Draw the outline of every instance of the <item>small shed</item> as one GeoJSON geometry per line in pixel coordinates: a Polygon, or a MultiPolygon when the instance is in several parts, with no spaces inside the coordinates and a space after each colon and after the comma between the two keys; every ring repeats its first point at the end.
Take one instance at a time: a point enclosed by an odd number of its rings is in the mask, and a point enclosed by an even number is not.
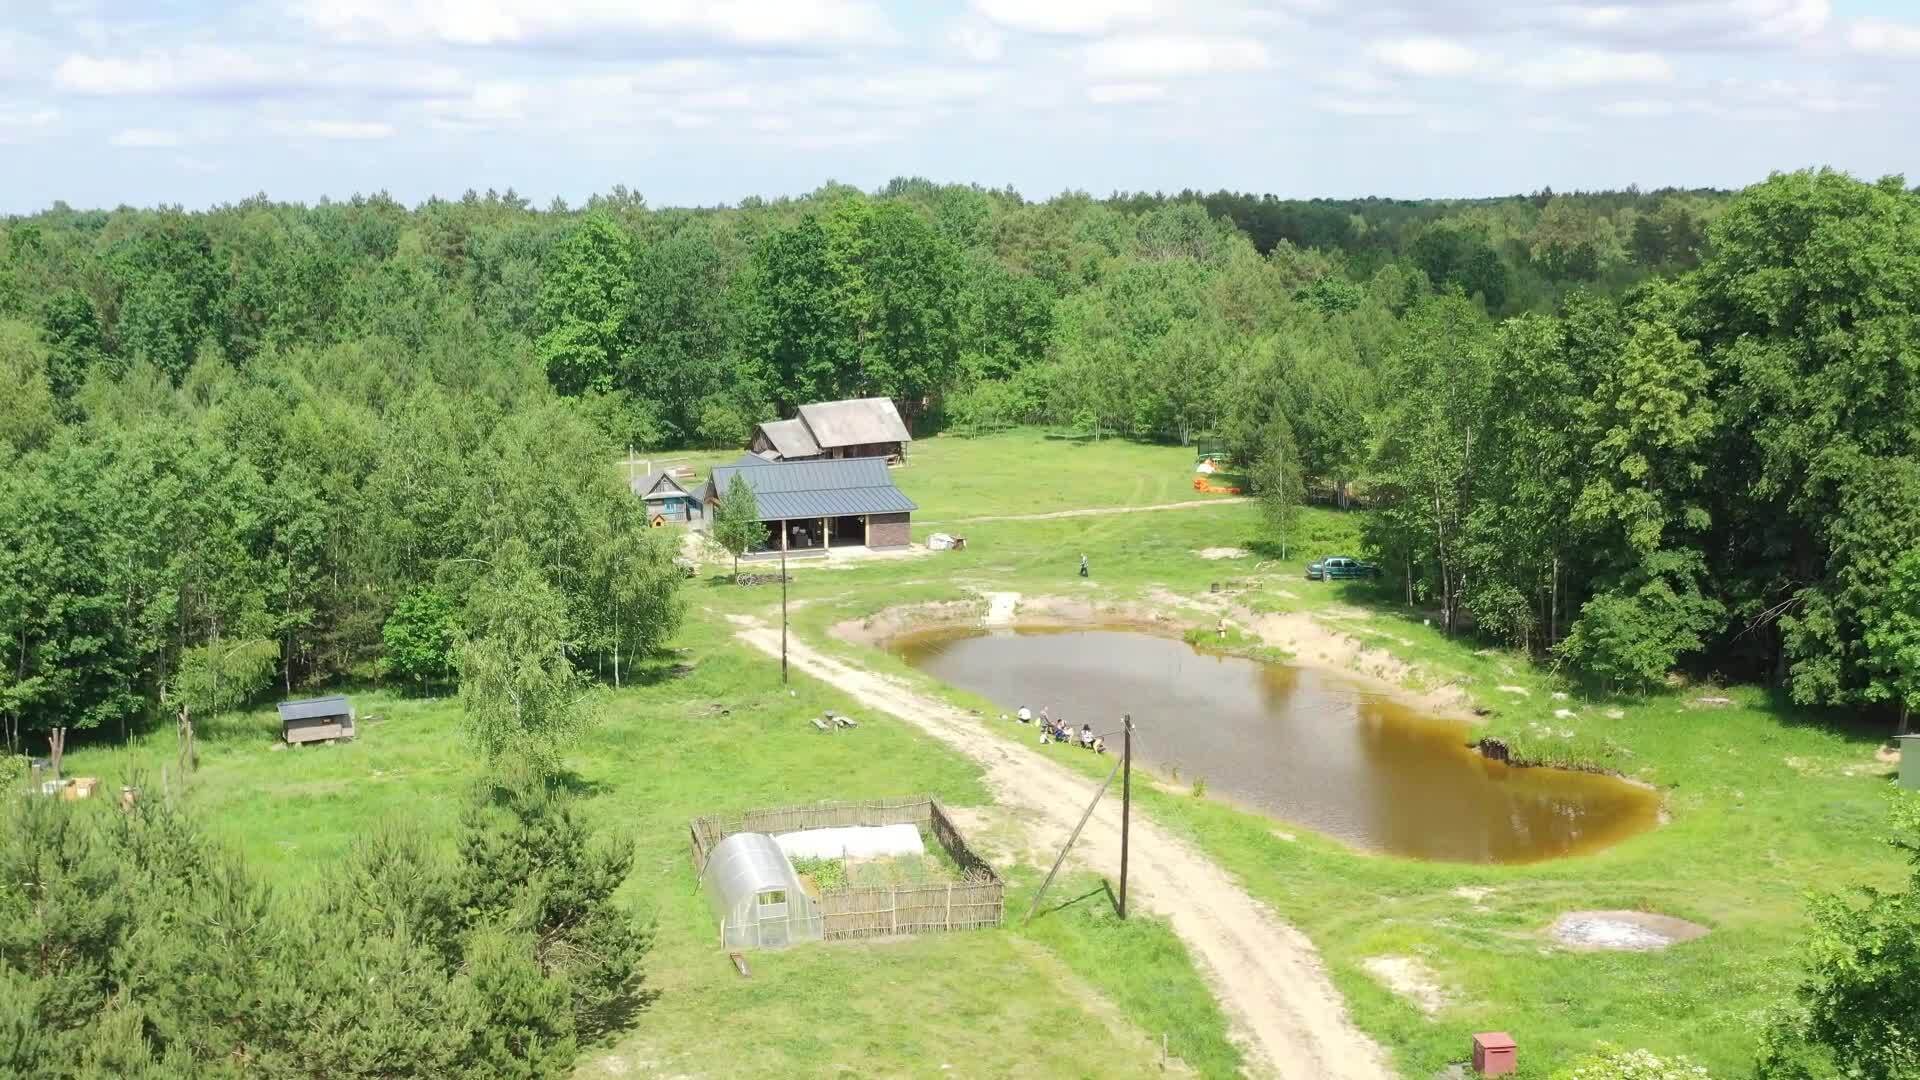
{"type": "Polygon", "coordinates": [[[277,705],[282,726],[282,737],[287,744],[294,745],[311,742],[353,738],[355,733],[355,714],[348,697],[332,696],[283,702],[277,705]]]}
{"type": "Polygon", "coordinates": [[[724,948],[781,947],[797,942],[823,939],[823,919],[816,901],[807,894],[789,858],[770,834],[741,832],[725,838],[709,853],[701,881],[711,908],[720,925],[721,942],[724,948]]]}
{"type": "Polygon", "coordinates": [[[630,483],[631,490],[644,501],[648,522],[656,526],[671,523],[684,523],[701,518],[703,514],[700,500],[683,486],[676,477],[666,471],[656,471],[634,479],[630,483]]]}

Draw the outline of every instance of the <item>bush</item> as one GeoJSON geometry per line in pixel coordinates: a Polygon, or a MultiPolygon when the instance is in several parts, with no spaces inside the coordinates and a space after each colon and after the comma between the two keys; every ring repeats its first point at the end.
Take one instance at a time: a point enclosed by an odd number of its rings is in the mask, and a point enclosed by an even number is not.
{"type": "Polygon", "coordinates": [[[1604,1047],[1599,1050],[1554,1073],[1551,1080],[1710,1080],[1707,1070],[1684,1057],[1663,1059],[1644,1049],[1624,1050],[1604,1047]]]}
{"type": "Polygon", "coordinates": [[[1889,842],[1908,856],[1912,869],[1907,889],[1896,893],[1861,887],[1853,897],[1829,894],[1812,898],[1813,929],[1806,947],[1807,974],[1792,1003],[1771,1019],[1764,1033],[1757,1074],[1764,1080],[1907,1080],[1920,1075],[1920,800],[1898,795],[1893,813],[1894,833],[1889,842]]]}

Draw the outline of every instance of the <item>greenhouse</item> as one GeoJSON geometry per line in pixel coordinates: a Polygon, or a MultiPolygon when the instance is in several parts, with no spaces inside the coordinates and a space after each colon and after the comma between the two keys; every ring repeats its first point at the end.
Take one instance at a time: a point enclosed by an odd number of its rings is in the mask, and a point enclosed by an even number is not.
{"type": "Polygon", "coordinates": [[[823,919],[816,901],[806,893],[793,866],[774,838],[767,834],[742,832],[725,837],[708,855],[701,881],[715,916],[719,920],[722,945],[727,948],[780,947],[795,942],[820,940],[823,935],[823,919]]]}

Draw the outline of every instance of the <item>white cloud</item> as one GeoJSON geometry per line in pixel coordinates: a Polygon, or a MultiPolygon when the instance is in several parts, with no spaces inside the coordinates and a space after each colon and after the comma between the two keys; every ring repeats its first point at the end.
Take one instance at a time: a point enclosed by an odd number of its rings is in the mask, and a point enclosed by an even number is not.
{"type": "Polygon", "coordinates": [[[1809,39],[1823,31],[1832,15],[1831,0],[1572,0],[1546,8],[1547,21],[1581,33],[1628,40],[1663,43],[1670,47],[1718,47],[1732,44],[1783,43],[1809,39]]]}
{"type": "Polygon", "coordinates": [[[1404,117],[1419,111],[1419,106],[1412,102],[1401,100],[1348,98],[1344,97],[1323,97],[1315,99],[1313,104],[1318,109],[1344,116],[1365,117],[1404,117]]]}
{"type": "Polygon", "coordinates": [[[1213,73],[1245,72],[1269,67],[1270,56],[1264,45],[1251,39],[1216,36],[1154,34],[1117,37],[1098,41],[1086,47],[1086,71],[1096,79],[1122,81],[1213,73]]]}
{"type": "Polygon", "coordinates": [[[178,133],[170,130],[149,128],[131,128],[118,131],[109,140],[111,145],[124,148],[173,148],[182,145],[183,140],[178,133]]]}
{"type": "Polygon", "coordinates": [[[1861,19],[1853,22],[1848,28],[1847,41],[1853,49],[1867,54],[1903,58],[1920,58],[1920,25],[1884,19],[1861,19]]]}
{"type": "Polygon", "coordinates": [[[1004,52],[1005,40],[1002,34],[990,26],[972,22],[961,22],[950,27],[945,36],[949,49],[963,58],[976,63],[991,63],[1000,59],[1004,52]]]}
{"type": "Polygon", "coordinates": [[[1584,87],[1617,84],[1660,83],[1673,79],[1673,68],[1663,56],[1648,52],[1613,52],[1582,48],[1557,51],[1536,59],[1521,62],[1508,73],[1512,80],[1536,88],[1584,87]]]}
{"type": "Polygon", "coordinates": [[[462,80],[449,69],[420,63],[366,62],[329,63],[312,53],[274,54],[200,45],[188,45],[173,49],[157,49],[126,56],[69,55],[54,71],[54,86],[69,93],[101,96],[258,97],[344,91],[371,96],[423,96],[456,90],[462,80]]]}
{"type": "Polygon", "coordinates": [[[1370,50],[1376,60],[1395,70],[1423,77],[1451,77],[1469,74],[1481,66],[1482,58],[1473,49],[1449,39],[1434,37],[1413,37],[1384,42],[1370,50]]]}
{"type": "Polygon", "coordinates": [[[1161,99],[1167,94],[1165,85],[1150,83],[1111,83],[1089,86],[1086,91],[1087,99],[1095,104],[1108,105],[1141,103],[1161,99]]]}
{"type": "Polygon", "coordinates": [[[879,9],[867,0],[294,0],[293,13],[318,32],[343,41],[384,43],[428,41],[470,46],[596,45],[612,38],[644,38],[655,44],[676,39],[724,42],[740,46],[778,48],[876,40],[888,37],[891,29],[879,9]]]}
{"type": "Polygon", "coordinates": [[[1168,13],[1172,6],[1165,0],[971,0],[973,10],[991,21],[1015,30],[1035,33],[1087,35],[1100,34],[1126,24],[1147,21],[1168,13]]]}
{"type": "Polygon", "coordinates": [[[353,121],[313,121],[303,127],[304,133],[318,138],[334,140],[377,140],[391,138],[397,133],[393,125],[381,122],[353,121]]]}
{"type": "Polygon", "coordinates": [[[1672,102],[1646,99],[1628,99],[1601,104],[1594,110],[1603,115],[1620,118],[1645,118],[1665,116],[1675,113],[1676,107],[1672,102]]]}
{"type": "Polygon", "coordinates": [[[0,104],[0,145],[15,143],[32,136],[48,132],[59,118],[59,112],[51,107],[34,107],[0,104]]]}
{"type": "Polygon", "coordinates": [[[435,123],[444,127],[459,129],[481,129],[516,124],[525,119],[531,91],[527,85],[517,82],[498,81],[479,83],[465,96],[436,99],[426,103],[426,110],[435,123]]]}

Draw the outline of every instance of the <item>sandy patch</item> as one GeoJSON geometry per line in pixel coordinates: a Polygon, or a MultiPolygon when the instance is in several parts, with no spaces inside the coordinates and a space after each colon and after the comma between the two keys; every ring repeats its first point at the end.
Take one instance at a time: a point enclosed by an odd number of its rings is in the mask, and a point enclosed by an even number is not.
{"type": "Polygon", "coordinates": [[[1007,627],[1013,624],[1016,609],[1021,597],[1018,592],[990,592],[984,594],[988,602],[988,607],[982,623],[990,627],[1007,627]]]}
{"type": "Polygon", "coordinates": [[[1209,547],[1195,552],[1199,557],[1206,560],[1238,559],[1246,557],[1250,554],[1246,549],[1235,547],[1209,547]]]}
{"type": "Polygon", "coordinates": [[[1874,757],[1876,762],[1896,767],[1901,761],[1901,750],[1897,748],[1883,747],[1876,749],[1874,757]]]}
{"type": "Polygon", "coordinates": [[[1476,903],[1481,902],[1496,891],[1493,887],[1485,886],[1458,886],[1450,891],[1452,895],[1476,903]]]}
{"type": "Polygon", "coordinates": [[[1647,951],[1663,949],[1673,944],[1699,938],[1707,934],[1709,928],[1670,916],[1636,911],[1582,911],[1563,914],[1547,930],[1558,943],[1577,949],[1647,951]]]}
{"type": "Polygon", "coordinates": [[[1437,974],[1420,959],[1402,956],[1379,956],[1363,960],[1361,966],[1373,977],[1395,993],[1408,1001],[1429,1017],[1435,1016],[1448,1004],[1447,996],[1439,984],[1437,974]]]}
{"type": "Polygon", "coordinates": [[[1723,696],[1703,696],[1693,699],[1693,704],[1704,707],[1715,708],[1728,706],[1733,703],[1731,699],[1723,696]]]}
{"type": "Polygon", "coordinates": [[[908,547],[877,550],[859,547],[829,549],[825,565],[827,569],[844,570],[875,562],[892,562],[919,558],[939,553],[920,545],[909,545],[908,547]]]}
{"type": "Polygon", "coordinates": [[[1514,695],[1521,697],[1529,697],[1531,692],[1527,689],[1522,687],[1510,685],[1500,685],[1496,687],[1497,691],[1514,695]]]}

